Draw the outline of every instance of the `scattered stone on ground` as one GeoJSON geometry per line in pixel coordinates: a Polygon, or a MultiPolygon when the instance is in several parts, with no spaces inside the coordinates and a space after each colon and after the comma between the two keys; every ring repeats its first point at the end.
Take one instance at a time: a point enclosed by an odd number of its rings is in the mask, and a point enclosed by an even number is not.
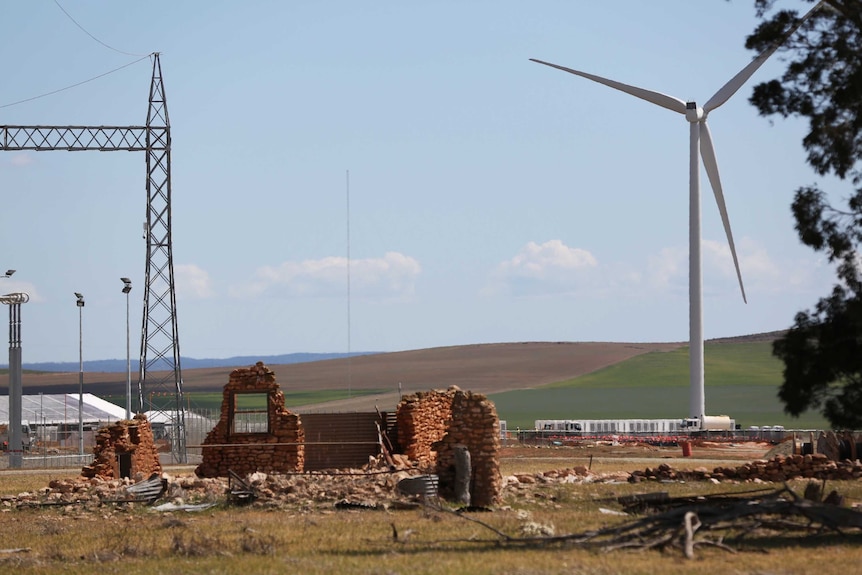
{"type": "MultiPolygon", "coordinates": [[[[732,467],[676,469],[669,463],[634,471],[594,472],[582,464],[535,473],[519,473],[502,477],[504,500],[513,498],[553,503],[553,494],[547,487],[569,484],[669,481],[754,482],[780,482],[800,478],[824,480],[862,480],[862,461],[832,461],[822,454],[802,455],[777,455],[769,459],[757,459],[732,467]]],[[[326,509],[389,509],[416,508],[416,498],[399,493],[396,488],[399,481],[425,472],[414,462],[399,454],[391,465],[382,458],[371,458],[363,468],[289,474],[252,473],[242,478],[256,495],[247,504],[261,507],[310,512],[326,509]]],[[[60,506],[68,509],[96,510],[110,504],[120,508],[144,504],[130,502],[126,488],[134,482],[127,479],[79,478],[53,479],[48,486],[32,492],[0,496],[0,510],[6,512],[19,507],[38,506],[60,506]]],[[[175,476],[163,473],[168,482],[167,490],[159,501],[182,505],[206,503],[228,503],[230,487],[228,478],[200,478],[191,473],[175,476]]],[[[136,481],[148,479],[139,474],[136,481]]]]}

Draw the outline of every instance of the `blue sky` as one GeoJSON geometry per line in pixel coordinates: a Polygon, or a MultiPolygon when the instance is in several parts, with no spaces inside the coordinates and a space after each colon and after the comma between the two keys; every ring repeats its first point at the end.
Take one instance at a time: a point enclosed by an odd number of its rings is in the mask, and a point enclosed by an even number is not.
{"type": "MultiPolygon", "coordinates": [[[[159,51],[172,127],[173,243],[181,353],[197,358],[299,352],[390,351],[476,343],[535,341],[686,341],[688,337],[688,123],[679,115],[578,77],[529,62],[537,58],[702,103],[754,57],[742,45],[756,23],[752,1],[690,0],[399,2],[223,1],[59,2],[91,35],[126,55],[102,46],[77,27],[52,0],[2,0],[0,125],[144,125],[151,70],[149,58],[76,88],[18,105],[6,105],[80,82],[159,51]]],[[[132,357],[139,356],[145,248],[140,228],[146,213],[144,155],[140,153],[0,153],[2,267],[18,269],[13,278],[0,280],[0,292],[26,291],[33,297],[23,310],[23,362],[78,360],[78,318],[73,291],[84,292],[84,359],[125,357],[125,303],[120,276],[131,277],[132,357]]],[[[761,119],[747,101],[753,85],[782,71],[777,56],[709,119],[749,303],[742,302],[715,202],[703,174],[704,328],[707,339],[782,329],[830,288],[834,270],[797,240],[789,207],[794,188],[819,181],[804,162],[802,122],[761,119]]],[[[801,2],[786,0],[779,7],[808,7],[801,2]]],[[[839,198],[841,183],[825,182],[839,198]]]]}

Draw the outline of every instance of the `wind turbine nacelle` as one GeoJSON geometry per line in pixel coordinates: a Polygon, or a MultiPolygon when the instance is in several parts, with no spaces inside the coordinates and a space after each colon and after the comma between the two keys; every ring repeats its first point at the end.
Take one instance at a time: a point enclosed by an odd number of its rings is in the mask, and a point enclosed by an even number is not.
{"type": "Polygon", "coordinates": [[[685,114],[686,120],[692,123],[700,121],[705,115],[703,108],[697,106],[696,102],[686,102],[686,110],[685,114]]]}

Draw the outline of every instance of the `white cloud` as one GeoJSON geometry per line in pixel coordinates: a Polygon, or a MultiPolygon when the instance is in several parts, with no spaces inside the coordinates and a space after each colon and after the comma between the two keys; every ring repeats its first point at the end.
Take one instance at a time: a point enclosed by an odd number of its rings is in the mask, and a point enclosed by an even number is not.
{"type": "MultiPolygon", "coordinates": [[[[743,239],[737,246],[737,254],[740,268],[745,284],[760,285],[767,283],[776,283],[782,275],[778,264],[771,259],[764,247],[749,239],[743,239]]],[[[703,240],[704,264],[705,268],[713,270],[725,278],[736,279],[736,274],[729,245],[725,242],[710,240],[703,240]]]]}
{"type": "Polygon", "coordinates": [[[34,163],[35,161],[32,155],[27,153],[14,153],[9,162],[12,166],[18,167],[22,167],[30,165],[34,163]]]}
{"type": "MultiPolygon", "coordinates": [[[[246,285],[231,289],[231,294],[238,297],[260,295],[266,293],[280,293],[293,296],[328,297],[345,295],[347,288],[347,257],[327,257],[322,259],[297,262],[289,261],[276,266],[265,266],[257,270],[255,280],[246,285]]],[[[414,292],[415,282],[421,271],[421,265],[413,258],[397,252],[388,252],[381,258],[350,259],[350,281],[351,295],[360,297],[373,298],[406,297],[414,292]]]]}
{"type": "Polygon", "coordinates": [[[577,248],[571,248],[567,246],[560,240],[550,240],[540,245],[530,241],[516,256],[510,260],[501,264],[502,269],[509,273],[533,277],[542,277],[554,273],[559,270],[570,270],[597,266],[597,262],[590,252],[577,248]]]}
{"type": "MultiPolygon", "coordinates": [[[[482,290],[483,295],[507,294],[521,296],[573,294],[625,298],[687,297],[689,277],[688,247],[679,246],[666,247],[648,256],[645,261],[619,261],[600,264],[594,256],[586,250],[569,247],[558,239],[540,244],[529,242],[512,258],[501,263],[495,269],[489,286],[482,290]]],[[[812,258],[800,258],[798,253],[774,258],[763,245],[744,237],[737,245],[737,253],[747,296],[759,295],[761,301],[765,295],[786,295],[791,292],[817,294],[829,285],[822,280],[830,264],[812,258]]],[[[702,243],[704,293],[710,297],[739,297],[739,287],[729,247],[725,241],[705,239],[702,243]]]]}
{"type": "MultiPolygon", "coordinates": [[[[747,294],[756,294],[818,293],[824,288],[823,277],[829,277],[832,265],[817,256],[803,251],[802,257],[797,252],[792,255],[780,254],[776,257],[772,256],[764,246],[749,238],[744,238],[736,245],[743,282],[747,294]]],[[[728,244],[717,241],[704,240],[704,276],[711,273],[715,277],[727,282],[726,286],[712,286],[718,289],[736,289],[737,280],[728,244]]]]}
{"type": "Polygon", "coordinates": [[[215,294],[212,288],[212,282],[208,273],[197,265],[192,264],[174,265],[174,276],[177,298],[190,299],[205,299],[213,297],[215,294]]]}
{"type": "Polygon", "coordinates": [[[598,266],[597,260],[589,251],[567,246],[560,240],[550,240],[542,244],[530,241],[512,258],[499,264],[493,274],[493,285],[486,289],[486,293],[504,292],[519,295],[545,295],[575,292],[594,282],[595,271],[598,266]]]}
{"type": "Polygon", "coordinates": [[[664,248],[657,254],[649,256],[647,260],[646,282],[650,287],[660,290],[677,289],[686,285],[688,268],[688,250],[676,247],[664,248]]]}
{"type": "Polygon", "coordinates": [[[781,270],[778,264],[772,260],[764,247],[745,239],[741,244],[739,256],[741,268],[745,271],[743,278],[750,277],[756,282],[761,284],[765,281],[778,282],[781,276],[781,270]]]}
{"type": "MultiPolygon", "coordinates": [[[[783,261],[775,261],[763,246],[752,240],[745,238],[736,243],[738,260],[746,293],[785,291],[791,286],[807,283],[805,278],[808,274],[803,271],[798,262],[783,261]]],[[[703,239],[702,244],[702,255],[704,294],[739,294],[738,281],[729,246],[726,241],[703,239]]],[[[681,293],[688,288],[688,249],[680,247],[663,248],[659,253],[648,258],[646,278],[649,286],[659,291],[676,291],[681,293]]]]}

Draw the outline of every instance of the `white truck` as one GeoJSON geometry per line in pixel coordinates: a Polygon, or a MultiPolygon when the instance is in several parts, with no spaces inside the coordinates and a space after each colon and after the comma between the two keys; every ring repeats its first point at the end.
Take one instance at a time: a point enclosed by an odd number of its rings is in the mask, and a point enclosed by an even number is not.
{"type": "Polygon", "coordinates": [[[736,429],[735,421],[726,415],[712,416],[704,416],[698,417],[693,417],[687,418],[682,421],[682,429],[686,431],[732,431],[736,429]]]}

